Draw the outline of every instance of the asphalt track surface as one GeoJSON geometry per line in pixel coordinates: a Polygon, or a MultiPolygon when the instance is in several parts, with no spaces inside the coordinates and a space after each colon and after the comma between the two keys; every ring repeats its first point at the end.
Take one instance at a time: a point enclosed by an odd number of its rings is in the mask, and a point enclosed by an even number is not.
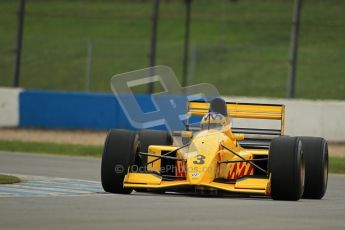
{"type": "MultiPolygon", "coordinates": [[[[137,229],[239,229],[243,230],[254,229],[345,229],[345,176],[337,175],[330,175],[328,190],[323,200],[301,200],[297,202],[283,201],[274,201],[268,198],[246,197],[223,197],[219,198],[201,197],[173,194],[166,194],[162,195],[145,193],[134,193],[130,195],[119,195],[105,194],[100,190],[86,194],[72,195],[63,195],[4,197],[0,197],[0,229],[137,229]]],[[[62,157],[0,152],[0,173],[8,173],[43,176],[47,178],[68,178],[77,181],[86,181],[99,185],[100,175],[100,160],[90,158],[62,157]]]]}

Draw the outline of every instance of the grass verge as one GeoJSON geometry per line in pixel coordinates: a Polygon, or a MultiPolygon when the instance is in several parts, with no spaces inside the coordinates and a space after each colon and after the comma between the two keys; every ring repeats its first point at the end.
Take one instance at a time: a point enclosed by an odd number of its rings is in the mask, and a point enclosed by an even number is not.
{"type": "Polygon", "coordinates": [[[330,172],[335,173],[345,173],[345,157],[330,157],[329,162],[329,168],[330,172]]]}
{"type": "Polygon", "coordinates": [[[20,178],[14,176],[8,175],[0,175],[0,184],[12,184],[21,182],[20,178]]]}
{"type": "MultiPolygon", "coordinates": [[[[129,1],[119,0],[85,0],[81,1],[55,0],[46,1],[27,1],[26,9],[20,87],[34,89],[80,91],[85,90],[85,71],[89,38],[93,40],[92,72],[91,91],[110,92],[110,79],[113,75],[147,67],[150,38],[150,20],[152,8],[152,1],[136,0],[129,1]]],[[[228,0],[193,0],[190,37],[191,41],[190,57],[194,61],[193,75],[190,79],[192,84],[207,82],[215,85],[222,95],[285,97],[287,90],[287,76],[289,69],[289,49],[293,1],[279,0],[232,1],[228,0]]],[[[345,0],[313,0],[304,2],[301,20],[301,35],[299,45],[296,96],[300,98],[322,98],[345,99],[345,70],[344,66],[345,50],[345,21],[345,0]]],[[[184,29],[184,1],[168,1],[160,3],[156,64],[172,66],[181,82],[184,29]]],[[[12,86],[13,66],[17,20],[18,0],[1,0],[0,5],[0,86],[12,86]]],[[[139,92],[146,92],[145,86],[139,92]]]]}
{"type": "Polygon", "coordinates": [[[38,153],[53,154],[57,155],[80,156],[87,156],[100,157],[102,152],[102,146],[76,145],[78,144],[58,144],[54,143],[36,142],[12,141],[8,141],[0,140],[0,150],[3,150],[13,152],[21,152],[38,153]]]}
{"type": "MultiPolygon", "coordinates": [[[[75,145],[77,144],[62,144],[50,143],[34,142],[10,141],[0,140],[0,150],[15,152],[41,153],[58,155],[79,156],[84,156],[101,157],[103,147],[101,146],[75,145]]],[[[345,157],[330,157],[329,164],[329,171],[332,173],[345,173],[345,157]]]]}

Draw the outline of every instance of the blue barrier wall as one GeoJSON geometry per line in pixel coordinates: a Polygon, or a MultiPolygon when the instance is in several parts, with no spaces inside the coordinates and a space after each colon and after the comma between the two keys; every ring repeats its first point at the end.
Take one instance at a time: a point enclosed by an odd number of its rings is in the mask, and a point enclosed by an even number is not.
{"type": "Polygon", "coordinates": [[[23,127],[56,128],[69,128],[92,129],[107,129],[116,127],[127,128],[132,128],[122,112],[119,111],[119,105],[112,94],[90,93],[70,93],[58,92],[36,91],[23,91],[20,95],[20,104],[19,108],[20,112],[20,126],[23,127]]]}
{"type": "Polygon", "coordinates": [[[116,121],[119,119],[115,119],[116,111],[118,107],[117,103],[112,95],[104,94],[65,93],[59,92],[31,91],[23,91],[20,96],[20,126],[23,127],[58,128],[82,128],[103,129],[116,127],[116,121]]]}
{"type": "MultiPolygon", "coordinates": [[[[113,94],[99,93],[87,93],[65,92],[43,91],[22,91],[19,97],[19,127],[44,128],[79,129],[109,129],[113,128],[134,129],[129,122],[113,94]]],[[[136,95],[136,98],[143,112],[148,112],[156,110],[150,97],[146,95],[136,95]]],[[[165,129],[162,125],[153,129],[165,129]]]]}
{"type": "MultiPolygon", "coordinates": [[[[27,91],[24,89],[2,87],[0,90],[0,127],[17,127],[50,128],[85,129],[105,129],[116,128],[133,129],[126,118],[115,98],[112,94],[96,93],[80,93],[64,92],[42,91],[27,91]]],[[[342,121],[345,113],[345,101],[325,100],[315,101],[260,98],[244,98],[238,97],[231,100],[246,103],[283,104],[287,105],[286,116],[286,134],[293,136],[322,136],[330,141],[337,142],[343,142],[345,137],[345,123],[342,121]]],[[[149,110],[153,108],[151,101],[149,96],[138,96],[141,108],[149,110]]],[[[191,121],[197,122],[201,119],[191,121]]]]}

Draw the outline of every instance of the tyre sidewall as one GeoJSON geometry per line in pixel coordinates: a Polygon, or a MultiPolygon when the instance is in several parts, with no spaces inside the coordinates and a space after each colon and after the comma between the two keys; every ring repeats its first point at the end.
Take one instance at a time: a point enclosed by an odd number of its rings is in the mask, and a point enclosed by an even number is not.
{"type": "Polygon", "coordinates": [[[102,185],[105,191],[113,193],[130,193],[132,189],[123,188],[123,182],[125,177],[128,172],[129,168],[134,164],[135,157],[139,144],[138,135],[134,132],[126,130],[111,130],[108,134],[105,143],[102,157],[101,170],[101,175],[102,185]]]}
{"type": "Polygon", "coordinates": [[[302,142],[296,137],[291,137],[283,136],[272,140],[269,152],[269,170],[271,177],[271,198],[278,200],[299,200],[303,193],[304,181],[303,173],[304,159],[303,160],[302,142]]]}

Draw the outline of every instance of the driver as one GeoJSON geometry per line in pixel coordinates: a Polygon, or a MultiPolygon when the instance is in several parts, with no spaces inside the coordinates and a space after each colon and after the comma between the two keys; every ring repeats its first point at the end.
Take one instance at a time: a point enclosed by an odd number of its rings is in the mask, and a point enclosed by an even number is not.
{"type": "Polygon", "coordinates": [[[202,118],[201,123],[201,130],[218,129],[218,130],[221,129],[225,128],[225,127],[230,125],[230,123],[229,118],[228,118],[223,115],[219,113],[213,112],[209,112],[202,118]]]}
{"type": "Polygon", "coordinates": [[[205,130],[214,129],[219,130],[223,132],[230,138],[233,140],[240,140],[244,139],[244,135],[242,134],[236,134],[232,133],[231,128],[231,124],[230,117],[227,117],[219,113],[213,112],[209,112],[202,118],[201,123],[201,130],[205,130]]]}

